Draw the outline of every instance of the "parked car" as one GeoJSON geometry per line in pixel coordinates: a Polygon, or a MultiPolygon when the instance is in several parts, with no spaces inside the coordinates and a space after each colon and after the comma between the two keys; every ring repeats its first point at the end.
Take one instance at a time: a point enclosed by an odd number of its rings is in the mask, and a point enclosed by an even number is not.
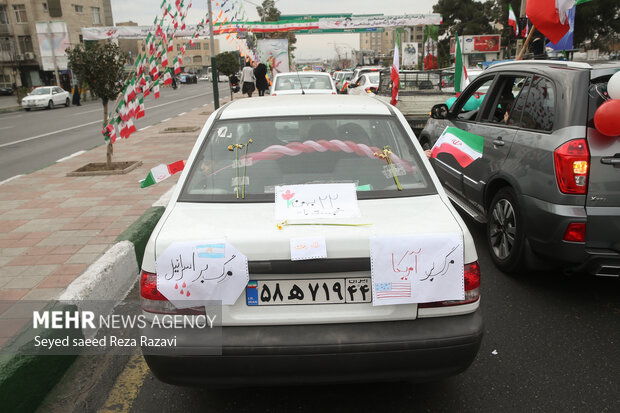
{"type": "Polygon", "coordinates": [[[188,84],[197,83],[198,79],[196,75],[195,74],[187,73],[180,73],[178,76],[180,83],[184,84],[188,84]]]}
{"type": "Polygon", "coordinates": [[[620,68],[620,64],[593,66],[583,63],[552,61],[522,61],[496,64],[478,75],[449,109],[441,104],[432,108],[432,115],[420,136],[420,141],[433,145],[433,166],[451,199],[475,219],[485,223],[490,253],[495,265],[503,271],[518,274],[529,268],[561,267],[568,271],[586,271],[596,275],[620,276],[620,198],[619,139],[605,136],[596,130],[593,119],[597,108],[604,102],[607,79],[620,68]]]}
{"type": "Polygon", "coordinates": [[[380,76],[379,72],[370,73],[362,74],[355,83],[350,83],[348,87],[348,95],[369,95],[374,96],[378,92],[380,76]]]}
{"type": "Polygon", "coordinates": [[[13,88],[9,85],[0,85],[0,95],[9,96],[13,94],[13,88]]]}
{"type": "Polygon", "coordinates": [[[325,72],[317,72],[307,71],[305,72],[296,72],[278,73],[273,80],[270,92],[272,96],[280,95],[303,94],[337,94],[333,80],[329,74],[325,72]]]}
{"type": "Polygon", "coordinates": [[[475,359],[482,339],[482,320],[479,308],[480,273],[474,242],[464,222],[448,200],[424,153],[399,111],[371,97],[357,96],[276,96],[257,103],[252,99],[236,100],[211,114],[193,149],[166,210],[150,236],[143,259],[140,286],[143,314],[148,318],[160,314],[181,314],[177,307],[179,297],[218,294],[221,280],[236,276],[241,289],[222,311],[222,355],[198,354],[203,338],[181,334],[173,351],[153,354],[144,346],[145,360],[158,379],[175,384],[256,385],[373,380],[430,380],[463,372],[475,359]],[[417,242],[397,241],[394,248],[408,250],[395,259],[371,246],[402,237],[426,239],[450,237],[463,247],[453,256],[438,249],[413,250],[417,242]],[[433,288],[460,291],[453,299],[418,298],[414,300],[406,286],[408,278],[441,277],[418,287],[420,292],[433,288]],[[200,255],[222,260],[242,256],[248,259],[241,274],[223,264],[197,262],[200,255]],[[301,259],[304,248],[319,248],[321,243],[327,248],[321,259],[301,259]],[[203,273],[213,269],[218,281],[205,288],[203,273]],[[204,250],[192,260],[192,250],[176,248],[199,243],[204,250]],[[382,306],[392,293],[405,301],[382,306]],[[377,282],[384,275],[402,284],[377,282]],[[306,217],[301,220],[280,217],[280,213],[306,217]],[[441,276],[451,268],[452,276],[441,276]],[[189,253],[189,261],[180,256],[189,253]]]}
{"type": "Polygon", "coordinates": [[[64,105],[67,107],[71,105],[70,93],[57,86],[47,86],[43,87],[37,87],[25,97],[22,100],[21,105],[27,112],[33,108],[42,108],[53,109],[55,105],[64,105]]]}

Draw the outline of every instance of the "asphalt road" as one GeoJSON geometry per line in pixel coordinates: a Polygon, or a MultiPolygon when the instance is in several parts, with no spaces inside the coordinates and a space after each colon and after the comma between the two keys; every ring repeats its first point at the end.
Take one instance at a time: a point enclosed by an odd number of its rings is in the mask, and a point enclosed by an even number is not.
{"type": "Polygon", "coordinates": [[[399,412],[425,411],[444,412],[615,412],[620,402],[620,280],[579,276],[567,277],[560,273],[532,273],[513,278],[496,270],[487,254],[483,227],[466,219],[477,246],[482,273],[482,306],[485,324],[485,334],[478,357],[467,371],[455,377],[425,384],[392,383],[232,389],[185,388],[168,385],[157,380],[136,358],[103,356],[81,358],[40,411],[95,411],[106,404],[112,411],[221,412],[280,412],[303,411],[374,412],[378,411],[399,412]]]}
{"type": "MultiPolygon", "coordinates": [[[[103,108],[100,101],[87,101],[82,106],[58,107],[51,110],[39,109],[28,112],[20,111],[0,115],[0,182],[18,175],[30,173],[45,167],[73,154],[104,144],[104,139],[101,133],[101,127],[103,115],[103,108]]],[[[208,82],[200,82],[196,84],[182,85],[177,89],[162,88],[160,98],[156,100],[151,95],[145,99],[146,115],[133,123],[139,129],[150,126],[200,106],[213,102],[212,84],[208,82]]],[[[220,95],[229,96],[228,83],[219,83],[220,95]]]]}

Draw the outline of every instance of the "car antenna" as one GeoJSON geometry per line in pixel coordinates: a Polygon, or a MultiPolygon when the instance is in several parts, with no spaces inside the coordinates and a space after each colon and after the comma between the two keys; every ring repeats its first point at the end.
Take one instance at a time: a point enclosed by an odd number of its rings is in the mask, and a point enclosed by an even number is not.
{"type": "Polygon", "coordinates": [[[303,86],[300,75],[299,76],[299,72],[297,69],[296,72],[298,79],[300,83],[300,87],[301,89],[302,95],[305,95],[305,90],[304,92],[303,86]]]}

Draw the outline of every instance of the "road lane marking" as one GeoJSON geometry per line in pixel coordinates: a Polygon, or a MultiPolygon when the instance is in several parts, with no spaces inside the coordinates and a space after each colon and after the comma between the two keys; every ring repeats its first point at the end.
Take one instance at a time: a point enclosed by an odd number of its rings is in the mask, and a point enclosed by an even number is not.
{"type": "MultiPolygon", "coordinates": [[[[60,133],[99,123],[102,121],[98,120],[92,122],[86,123],[68,128],[63,129],[42,134],[32,137],[26,138],[16,141],[0,145],[0,149],[1,148],[25,142],[60,133]]],[[[208,93],[200,94],[172,101],[158,105],[147,108],[152,109],[168,105],[182,101],[191,99],[203,96],[208,95],[208,93]]],[[[165,120],[170,120],[170,118],[165,120]]]]}
{"type": "Polygon", "coordinates": [[[166,122],[172,119],[170,118],[168,118],[161,121],[163,123],[164,122],[166,122]]]}
{"type": "Polygon", "coordinates": [[[105,403],[98,411],[100,413],[122,413],[129,412],[142,387],[149,370],[148,366],[141,354],[131,356],[126,366],[118,377],[105,403]]]}
{"type": "Polygon", "coordinates": [[[21,113],[20,115],[4,116],[0,117],[2,119],[8,119],[19,118],[23,116],[21,113]]]}
{"type": "Polygon", "coordinates": [[[186,114],[188,112],[183,112],[177,115],[178,116],[182,116],[186,114]]]}
{"type": "Polygon", "coordinates": [[[7,126],[5,127],[0,127],[0,130],[4,130],[9,129],[15,127],[13,126],[7,126]]]}
{"type": "Polygon", "coordinates": [[[72,158],[80,155],[86,152],[87,151],[83,150],[74,153],[70,155],[60,159],[55,162],[59,163],[72,158]]]}
{"type": "Polygon", "coordinates": [[[96,112],[102,112],[102,108],[100,108],[98,109],[92,110],[80,112],[70,114],[70,115],[64,117],[72,117],[72,116],[84,114],[96,112]]]}
{"type": "Polygon", "coordinates": [[[143,127],[137,130],[139,131],[143,131],[150,128],[151,126],[152,128],[152,125],[148,125],[148,126],[143,127]]]}
{"type": "Polygon", "coordinates": [[[59,133],[68,131],[91,125],[98,123],[101,123],[101,120],[95,121],[60,130],[50,132],[32,137],[27,138],[12,142],[0,145],[0,148],[17,144],[33,140],[52,135],[59,133]]]}
{"type": "Polygon", "coordinates": [[[0,185],[2,185],[9,182],[22,176],[24,175],[22,174],[18,175],[17,175],[0,182],[0,185]]]}

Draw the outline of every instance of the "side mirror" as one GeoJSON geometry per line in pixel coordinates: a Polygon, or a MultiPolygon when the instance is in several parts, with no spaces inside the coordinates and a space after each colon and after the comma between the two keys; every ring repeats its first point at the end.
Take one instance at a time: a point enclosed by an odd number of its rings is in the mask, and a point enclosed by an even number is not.
{"type": "Polygon", "coordinates": [[[449,111],[448,106],[445,104],[437,104],[432,107],[431,112],[431,118],[436,119],[447,119],[447,118],[449,111]]]}

